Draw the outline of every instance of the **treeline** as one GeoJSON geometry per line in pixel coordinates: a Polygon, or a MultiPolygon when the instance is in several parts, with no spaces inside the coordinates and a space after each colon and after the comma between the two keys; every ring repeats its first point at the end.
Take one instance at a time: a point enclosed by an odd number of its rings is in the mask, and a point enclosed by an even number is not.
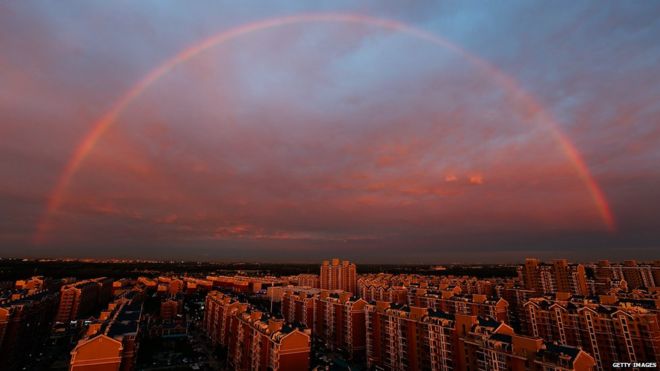
{"type": "Polygon", "coordinates": [[[315,264],[268,264],[246,263],[209,263],[187,262],[132,262],[128,263],[68,261],[42,261],[15,259],[1,259],[0,264],[0,281],[11,281],[37,275],[56,278],[71,277],[82,279],[103,276],[115,278],[163,275],[170,274],[200,276],[215,274],[231,274],[242,273],[252,275],[289,275],[305,273],[318,273],[319,265],[315,264]]]}
{"type": "MultiPolygon", "coordinates": [[[[115,278],[164,275],[170,274],[195,276],[244,274],[253,276],[276,275],[318,274],[320,264],[245,263],[175,262],[132,262],[128,263],[67,261],[44,261],[13,259],[1,259],[0,264],[0,281],[11,281],[37,275],[56,278],[71,277],[82,279],[104,276],[115,278]]],[[[516,275],[516,268],[511,266],[489,265],[472,266],[468,265],[448,265],[445,270],[434,270],[428,265],[357,264],[357,269],[359,274],[374,273],[409,274],[475,276],[480,278],[495,277],[512,277],[516,275]]]]}

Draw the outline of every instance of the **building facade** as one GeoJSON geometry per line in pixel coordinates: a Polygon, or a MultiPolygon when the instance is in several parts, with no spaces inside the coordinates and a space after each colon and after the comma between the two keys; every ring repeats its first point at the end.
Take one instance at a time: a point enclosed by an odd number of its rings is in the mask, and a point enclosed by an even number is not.
{"type": "Polygon", "coordinates": [[[357,294],[357,269],[355,264],[348,261],[341,261],[338,259],[333,259],[330,261],[323,261],[320,270],[320,288],[328,290],[341,290],[356,294],[357,294]]]}

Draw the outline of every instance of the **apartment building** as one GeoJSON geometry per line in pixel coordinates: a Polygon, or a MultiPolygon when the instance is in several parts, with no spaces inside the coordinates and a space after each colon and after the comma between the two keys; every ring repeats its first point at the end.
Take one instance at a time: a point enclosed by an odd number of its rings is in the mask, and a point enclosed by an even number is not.
{"type": "Polygon", "coordinates": [[[395,303],[404,304],[408,301],[408,289],[404,286],[390,286],[385,283],[373,283],[369,284],[364,284],[359,287],[359,296],[369,302],[376,301],[387,301],[395,303]]]}
{"type": "Polygon", "coordinates": [[[357,269],[355,264],[348,261],[341,261],[338,259],[333,259],[330,261],[323,261],[320,270],[320,288],[328,290],[341,290],[356,294],[357,294],[357,269]]]}
{"type": "Polygon", "coordinates": [[[35,353],[41,344],[41,340],[48,335],[52,321],[58,307],[59,293],[46,290],[35,292],[30,289],[31,294],[12,295],[12,298],[0,302],[0,370],[20,369],[20,364],[35,353]]]}
{"type": "Polygon", "coordinates": [[[160,295],[167,295],[174,296],[178,294],[183,292],[185,288],[185,282],[177,277],[166,277],[160,276],[157,281],[158,282],[157,291],[160,295]]]}
{"type": "Polygon", "coordinates": [[[99,322],[91,325],[86,336],[81,340],[71,352],[70,371],[94,371],[98,370],[109,371],[129,371],[134,370],[139,346],[138,338],[142,313],[142,298],[136,291],[123,298],[119,299],[111,304],[106,312],[102,314],[99,322]]]}
{"type": "Polygon", "coordinates": [[[298,286],[304,286],[312,288],[320,288],[320,280],[319,275],[313,274],[301,274],[296,276],[292,276],[288,281],[298,286]]]}
{"type": "Polygon", "coordinates": [[[365,314],[364,309],[368,303],[364,300],[354,297],[349,292],[336,293],[323,291],[313,298],[313,312],[314,320],[312,330],[313,335],[323,341],[327,347],[333,350],[345,352],[350,359],[363,359],[366,347],[365,314]]]}
{"type": "Polygon", "coordinates": [[[230,318],[246,311],[248,307],[246,303],[241,303],[229,296],[216,291],[212,291],[206,296],[205,303],[205,308],[203,322],[203,327],[206,333],[213,345],[219,345],[226,348],[229,343],[229,336],[230,318]]]}
{"type": "Polygon", "coordinates": [[[213,282],[209,280],[191,277],[184,277],[183,280],[185,284],[186,292],[188,294],[199,291],[210,291],[213,287],[213,282]]]}
{"type": "Polygon", "coordinates": [[[588,293],[586,272],[584,266],[580,264],[570,265],[566,259],[553,260],[552,267],[554,282],[554,287],[556,292],[563,292],[570,293],[574,295],[587,295],[588,293]]]}
{"type": "Polygon", "coordinates": [[[451,291],[452,295],[461,294],[473,294],[484,295],[489,298],[497,295],[496,289],[497,282],[489,280],[484,280],[466,276],[460,277],[448,276],[450,277],[443,277],[412,275],[394,275],[393,274],[370,274],[358,277],[358,295],[369,302],[376,301],[389,301],[395,303],[403,304],[410,303],[409,298],[412,292],[419,290],[426,290],[429,292],[451,291]]]}
{"type": "Polygon", "coordinates": [[[281,303],[281,311],[282,315],[287,322],[301,324],[312,330],[314,327],[314,314],[315,300],[317,300],[318,294],[318,290],[311,292],[309,290],[289,288],[284,290],[281,303]]]}
{"type": "Polygon", "coordinates": [[[582,298],[532,298],[525,305],[527,315],[524,330],[528,334],[555,341],[563,345],[581,347],[595,358],[599,370],[607,370],[613,362],[660,362],[660,330],[657,314],[637,306],[619,305],[614,297],[602,297],[595,300],[586,300],[582,298]]]}
{"type": "Polygon", "coordinates": [[[213,288],[224,290],[230,290],[235,293],[256,293],[264,288],[274,286],[280,286],[288,284],[288,280],[287,279],[272,277],[254,277],[242,276],[236,275],[238,276],[207,276],[205,280],[212,282],[213,288]]]}
{"type": "Polygon", "coordinates": [[[113,371],[118,371],[121,369],[122,353],[123,349],[122,342],[104,334],[98,334],[100,335],[80,341],[71,353],[71,361],[69,371],[92,371],[96,370],[113,371]]]}
{"type": "Polygon", "coordinates": [[[183,300],[176,300],[172,298],[168,298],[170,299],[165,299],[161,301],[160,305],[159,316],[162,321],[171,321],[175,320],[177,316],[181,311],[183,304],[183,300]]]}
{"type": "Polygon", "coordinates": [[[525,312],[524,305],[530,298],[538,296],[533,290],[529,290],[525,288],[516,286],[513,282],[509,282],[498,288],[498,296],[506,300],[509,305],[508,310],[509,324],[516,330],[520,330],[525,317],[525,312]]]}
{"type": "Polygon", "coordinates": [[[502,325],[496,326],[478,323],[460,340],[464,344],[465,354],[465,369],[482,371],[518,371],[535,370],[544,371],[593,370],[595,363],[593,357],[578,348],[554,344],[550,342],[545,342],[540,338],[517,335],[510,326],[502,325]]]}
{"type": "Polygon", "coordinates": [[[366,352],[367,364],[369,368],[389,370],[452,370],[457,369],[456,358],[461,353],[457,346],[455,334],[455,320],[453,316],[425,308],[412,307],[384,302],[378,302],[366,306],[365,315],[367,333],[366,352]]]}
{"type": "Polygon", "coordinates": [[[486,295],[487,297],[491,297],[496,295],[495,288],[497,283],[490,280],[479,279],[472,277],[466,277],[458,281],[458,284],[461,288],[463,293],[468,294],[473,294],[486,295]]]}
{"type": "Polygon", "coordinates": [[[660,261],[656,261],[650,264],[639,264],[634,260],[627,260],[620,264],[612,264],[607,260],[601,260],[593,267],[595,273],[596,281],[608,289],[612,287],[611,282],[616,282],[625,281],[626,285],[629,289],[648,288],[654,288],[660,286],[660,261]]]}
{"type": "Polygon", "coordinates": [[[94,309],[104,305],[110,301],[112,295],[113,279],[104,277],[81,281],[63,286],[60,291],[60,302],[56,318],[56,322],[66,322],[75,320],[90,313],[94,309]]]}
{"type": "Polygon", "coordinates": [[[345,352],[350,359],[360,359],[364,357],[365,341],[364,307],[368,304],[365,300],[354,297],[349,293],[337,290],[333,291],[322,290],[318,292],[311,292],[307,290],[301,290],[287,289],[282,302],[282,315],[288,322],[301,324],[312,330],[312,335],[321,340],[331,349],[345,352]]]}
{"type": "Polygon", "coordinates": [[[311,340],[309,332],[284,324],[283,320],[269,318],[260,311],[247,311],[230,317],[230,341],[228,345],[228,362],[231,369],[238,370],[262,371],[271,370],[275,371],[282,370],[301,371],[309,369],[311,340]]]}
{"type": "Polygon", "coordinates": [[[441,291],[430,289],[424,289],[418,288],[410,291],[408,297],[408,304],[411,306],[427,308],[451,314],[463,314],[494,318],[496,320],[508,323],[509,321],[508,311],[509,305],[507,301],[501,298],[489,298],[485,295],[481,294],[462,295],[460,294],[456,295],[454,290],[447,290],[441,291]]]}
{"type": "Polygon", "coordinates": [[[40,276],[34,276],[28,279],[20,280],[15,281],[14,289],[25,292],[30,295],[34,293],[43,291],[48,290],[53,291],[58,290],[64,282],[64,280],[57,280],[40,276]]]}
{"type": "Polygon", "coordinates": [[[492,319],[462,314],[451,314],[427,308],[404,306],[381,302],[366,306],[367,340],[367,363],[369,368],[388,370],[522,370],[591,370],[595,363],[592,357],[579,349],[570,346],[560,347],[545,342],[541,339],[517,335],[510,326],[492,319]]]}
{"type": "Polygon", "coordinates": [[[557,292],[567,292],[576,295],[589,295],[586,273],[584,266],[580,264],[570,264],[564,259],[556,260],[551,264],[544,264],[537,259],[527,258],[523,266],[519,268],[519,276],[526,289],[531,290],[538,294],[547,294],[557,292]]]}

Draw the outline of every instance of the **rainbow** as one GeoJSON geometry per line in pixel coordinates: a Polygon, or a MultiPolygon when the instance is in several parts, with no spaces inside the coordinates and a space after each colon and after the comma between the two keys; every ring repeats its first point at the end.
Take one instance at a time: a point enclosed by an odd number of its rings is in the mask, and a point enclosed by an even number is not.
{"type": "Polygon", "coordinates": [[[464,58],[477,67],[481,69],[501,85],[509,96],[521,103],[527,114],[533,115],[548,127],[589,192],[603,222],[611,232],[615,229],[615,220],[602,190],[591,174],[579,152],[569,139],[562,132],[559,126],[550,114],[512,78],[490,64],[449,41],[439,36],[397,21],[356,14],[330,13],[310,13],[263,20],[239,26],[212,36],[182,51],[155,68],[116,101],[109,110],[92,125],[92,129],[85,135],[64,168],[50,195],[47,205],[38,223],[34,237],[36,243],[43,242],[50,227],[50,218],[62,205],[66,190],[72,179],[96,144],[106,131],[129,105],[153,84],[177,66],[209,49],[244,35],[272,28],[293,24],[326,22],[333,23],[354,23],[382,28],[403,33],[446,49],[464,58]]]}

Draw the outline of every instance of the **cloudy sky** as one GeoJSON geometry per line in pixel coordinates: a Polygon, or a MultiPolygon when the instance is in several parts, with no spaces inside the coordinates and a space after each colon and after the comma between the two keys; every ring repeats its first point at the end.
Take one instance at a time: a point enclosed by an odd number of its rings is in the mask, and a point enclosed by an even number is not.
{"type": "Polygon", "coordinates": [[[334,256],[365,262],[519,262],[525,257],[586,259],[660,259],[660,21],[660,4],[653,2],[494,2],[304,1],[252,2],[84,1],[59,2],[17,1],[0,3],[0,256],[177,258],[213,260],[315,261],[334,256]],[[96,124],[146,76],[179,53],[224,32],[237,34],[171,67],[126,103],[62,183],[73,157],[96,124]],[[305,14],[298,21],[236,33],[260,22],[305,14]],[[437,36],[444,46],[421,34],[437,36]],[[334,13],[337,19],[318,19],[334,13]]]}

